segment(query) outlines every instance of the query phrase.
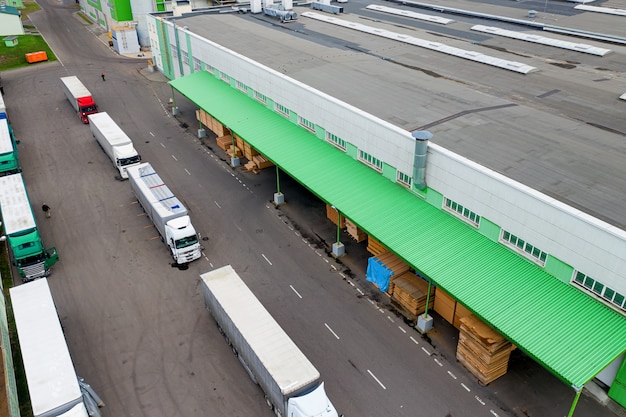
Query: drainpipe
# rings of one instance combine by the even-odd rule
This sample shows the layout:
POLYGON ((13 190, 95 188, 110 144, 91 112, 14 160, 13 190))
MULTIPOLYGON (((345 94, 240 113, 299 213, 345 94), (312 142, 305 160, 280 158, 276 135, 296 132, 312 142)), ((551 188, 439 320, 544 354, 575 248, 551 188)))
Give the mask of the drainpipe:
POLYGON ((429 131, 423 130, 417 130, 410 133, 415 138, 415 148, 413 170, 413 183, 417 189, 422 190, 426 188, 425 176, 426 160, 428 145, 428 140, 434 136, 429 131))

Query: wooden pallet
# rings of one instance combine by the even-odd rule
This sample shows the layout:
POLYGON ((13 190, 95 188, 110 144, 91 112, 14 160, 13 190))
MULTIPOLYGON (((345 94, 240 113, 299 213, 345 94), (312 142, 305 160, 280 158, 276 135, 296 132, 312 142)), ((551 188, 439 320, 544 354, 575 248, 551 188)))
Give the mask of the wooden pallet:
POLYGON ((385 247, 377 240, 371 236, 368 235, 368 242, 367 251, 372 254, 372 255, 377 256, 384 252, 388 252, 388 249, 385 247))
POLYGON ((367 234, 360 229, 353 223, 348 219, 345 219, 345 224, 347 233, 357 242, 361 242, 365 240, 367 238, 367 234))
POLYGON ((461 324, 460 328, 459 341, 457 348, 457 359, 478 379, 481 384, 486 385, 503 375, 507 372, 510 353, 515 347, 507 340, 493 329, 473 315, 465 317, 460 320, 461 324))
MULTIPOLYGON (((418 316, 425 312, 428 289, 428 283, 424 280, 411 272, 406 272, 393 278, 393 288, 392 297, 397 301, 410 313, 415 316, 418 316)), ((429 309, 434 305, 433 289, 431 287, 431 296, 429 300, 429 309)))

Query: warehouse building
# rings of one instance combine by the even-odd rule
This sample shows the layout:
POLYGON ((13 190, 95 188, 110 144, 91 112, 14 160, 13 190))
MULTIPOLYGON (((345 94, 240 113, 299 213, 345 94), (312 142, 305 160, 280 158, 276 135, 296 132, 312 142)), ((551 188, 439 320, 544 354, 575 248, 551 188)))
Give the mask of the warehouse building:
MULTIPOLYGON (((401 29, 379 16, 366 22, 375 28, 366 35, 353 33, 351 26, 358 26, 364 19, 348 14, 327 20, 299 9, 300 20, 287 25, 251 14, 188 14, 173 19, 168 15, 150 15, 148 24, 154 63, 170 80, 173 88, 198 106, 198 119, 209 128, 241 150, 247 146, 318 195, 341 218, 369 236, 382 249, 400 260, 426 282, 429 294, 434 286, 435 311, 439 295, 445 295, 445 302, 439 304, 442 316, 452 302, 452 323, 456 310, 466 312, 494 330, 576 390, 577 394, 595 377, 609 387, 609 397, 626 407, 626 275, 626 244, 623 163, 617 153, 622 139, 620 121, 607 117, 612 126, 600 128, 492 94, 486 94, 453 79, 443 68, 436 74, 438 56, 420 56, 424 50, 389 39, 389 31, 400 32, 399 39, 429 34, 401 29), (584 148, 592 140, 596 151, 578 156, 578 160, 597 165, 602 184, 594 190, 582 180, 570 190, 567 183, 582 172, 567 172, 570 162, 556 159, 584 148), (383 54, 413 60, 414 66, 383 54), (467 143, 479 144, 464 151, 467 143)), ((496 83, 507 77, 525 77, 488 63, 446 61, 467 78, 475 65, 496 83)), ((605 104, 588 104, 616 112, 607 89, 605 104)), ((384 291, 393 280, 393 270, 389 282, 374 282, 384 291)), ((539 58, 528 66, 539 69, 539 58)))

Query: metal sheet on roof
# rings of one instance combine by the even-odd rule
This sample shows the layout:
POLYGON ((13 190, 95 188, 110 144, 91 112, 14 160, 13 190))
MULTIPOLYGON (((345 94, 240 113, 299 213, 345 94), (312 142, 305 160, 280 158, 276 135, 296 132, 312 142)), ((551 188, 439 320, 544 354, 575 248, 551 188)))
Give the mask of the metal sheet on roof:
POLYGON ((330 145, 207 72, 199 72, 169 82, 175 89, 229 128, 265 156, 324 200, 334 205, 347 217, 441 287, 477 315, 568 384, 581 387, 626 350, 626 317, 596 301, 570 285, 558 281, 536 265, 518 256, 503 246, 484 237, 473 228, 430 204, 330 145))

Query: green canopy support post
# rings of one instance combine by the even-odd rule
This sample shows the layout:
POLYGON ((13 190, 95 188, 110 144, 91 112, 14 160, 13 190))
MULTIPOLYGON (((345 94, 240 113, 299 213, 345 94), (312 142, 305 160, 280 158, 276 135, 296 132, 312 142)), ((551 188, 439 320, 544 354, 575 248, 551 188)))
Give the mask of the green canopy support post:
POLYGON ((428 284, 428 290, 427 294, 425 311, 422 315, 418 316, 417 324, 416 327, 419 332, 423 334, 431 330, 433 326, 433 317, 428 315, 428 308, 430 300, 430 294, 432 286, 431 280, 427 278, 428 284))
POLYGON ((567 417, 572 417, 573 415, 578 402, 583 389, 583 387, 577 387, 573 386, 573 387, 576 391, 576 395, 574 399, 567 417))
MULTIPOLYGON (((199 125, 198 132, 198 138, 202 138, 206 137, 206 131, 200 120, 198 120, 199 125)), ((198 112, 199 112, 203 109, 198 109, 198 112)), ((196 113, 198 114, 200 113, 196 113)))
POLYGON ((179 114, 179 111, 175 101, 175 90, 173 86, 172 87, 172 95, 170 100, 171 110, 172 115, 174 115, 174 116, 179 114))
POLYGON ((231 165, 232 167, 236 167, 240 165, 240 159, 237 154, 237 150, 234 135, 230 135, 232 136, 232 146, 231 151, 232 149, 233 154, 231 157, 231 165))
POLYGON ((337 239, 336 243, 333 243, 332 248, 332 255, 336 258, 345 255, 345 245, 340 242, 341 224, 341 214, 337 208, 333 204, 332 208, 337 212, 337 239))
POLYGON ((279 168, 277 164, 276 167, 276 173, 277 191, 274 195, 274 204, 278 206, 279 205, 284 203, 284 196, 280 191, 279 170, 279 168))

